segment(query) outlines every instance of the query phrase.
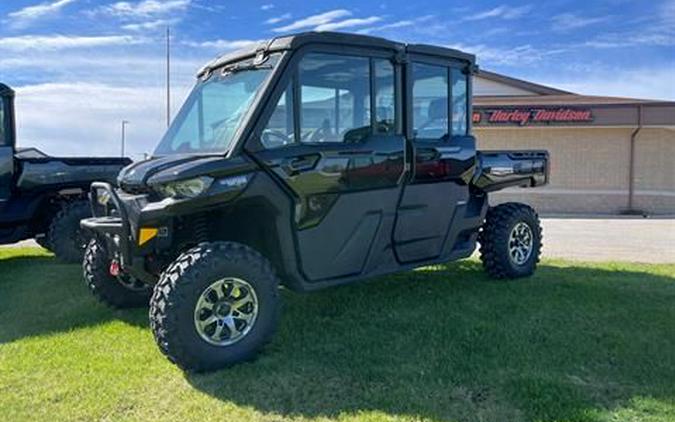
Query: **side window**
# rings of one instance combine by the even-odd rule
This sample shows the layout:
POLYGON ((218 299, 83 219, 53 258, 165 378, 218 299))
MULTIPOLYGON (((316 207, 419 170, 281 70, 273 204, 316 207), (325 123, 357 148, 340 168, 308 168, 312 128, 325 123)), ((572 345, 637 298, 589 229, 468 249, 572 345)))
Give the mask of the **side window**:
POLYGON ((460 69, 453 68, 451 72, 452 78, 452 135, 467 135, 467 114, 468 104, 467 81, 467 75, 463 73, 460 69))
POLYGON ((4 98, 0 97, 0 146, 5 146, 5 133, 6 129, 5 124, 5 117, 4 119, 5 111, 5 104, 7 100, 4 98))
POLYGON ((303 58, 299 65, 300 99, 299 109, 300 115, 300 141, 306 143, 337 142, 353 143, 360 141, 370 134, 370 67, 368 58, 330 54, 310 53, 303 58))
POLYGON ((418 63, 412 63, 412 79, 413 127, 415 139, 421 141, 436 141, 448 136, 449 123, 448 118, 448 68, 441 66, 437 66, 418 63))
POLYGON ((261 136, 261 143, 266 149, 270 149, 284 146, 294 142, 294 118, 293 95, 293 84, 291 80, 281 96, 261 136))
POLYGON ((381 59, 373 59, 374 76, 375 110, 375 133, 390 134, 395 133, 396 129, 395 124, 395 78, 393 65, 389 60, 381 59))

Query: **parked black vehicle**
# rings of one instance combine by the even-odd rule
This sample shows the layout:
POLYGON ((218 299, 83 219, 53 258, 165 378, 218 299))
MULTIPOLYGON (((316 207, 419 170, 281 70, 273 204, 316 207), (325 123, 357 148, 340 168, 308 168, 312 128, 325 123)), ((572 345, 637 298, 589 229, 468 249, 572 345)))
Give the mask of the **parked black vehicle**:
POLYGON ((15 93, 7 86, 0 83, 0 244, 7 244, 34 237, 39 244, 53 251, 58 258, 66 262, 81 262, 87 241, 79 225, 80 220, 92 216, 87 196, 92 180, 114 181, 121 168, 132 162, 125 158, 73 158, 51 157, 34 148, 16 148, 13 98, 15 93))
POLYGON ((188 370, 210 370, 252 358, 273 335, 279 316, 278 285, 297 291, 310 291, 375 276, 471 256, 479 238, 484 269, 497 279, 532 275, 540 256, 541 230, 536 212, 526 205, 511 203, 489 208, 487 192, 511 186, 534 187, 548 182, 548 154, 544 151, 476 151, 476 140, 471 134, 471 74, 476 70, 474 56, 456 50, 424 45, 408 45, 368 36, 332 33, 307 33, 273 39, 255 48, 217 59, 199 71, 197 84, 150 160, 130 165, 119 174, 117 187, 104 183, 92 184, 92 201, 98 216, 81 222, 96 235, 87 248, 83 274, 94 295, 117 308, 150 303, 151 327, 160 349, 171 361, 188 370))

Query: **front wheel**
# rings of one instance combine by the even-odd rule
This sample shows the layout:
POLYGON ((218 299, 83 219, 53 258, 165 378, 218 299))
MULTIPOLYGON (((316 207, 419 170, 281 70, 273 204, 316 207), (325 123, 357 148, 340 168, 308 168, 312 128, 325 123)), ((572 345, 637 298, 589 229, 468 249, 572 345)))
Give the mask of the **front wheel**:
POLYGON ((525 277, 533 274, 539 261, 542 244, 542 229, 536 212, 529 206, 519 203, 505 203, 489 209, 486 216, 486 220, 479 234, 480 256, 484 269, 492 278, 501 279, 509 279, 525 277))
POLYGON ((94 237, 87 246, 83 262, 83 273, 85 282, 92 293, 99 301, 112 307, 121 309, 148 306, 151 290, 150 286, 135 279, 127 274, 122 273, 116 276, 110 275, 110 267, 111 261, 104 241, 94 237))
POLYGON ((150 304, 150 324, 158 346, 169 360, 186 370, 197 371, 213 370, 252 359, 271 338, 277 327, 280 309, 278 290, 279 282, 268 260, 254 250, 244 245, 231 242, 201 243, 181 255, 164 272, 155 288, 150 304))

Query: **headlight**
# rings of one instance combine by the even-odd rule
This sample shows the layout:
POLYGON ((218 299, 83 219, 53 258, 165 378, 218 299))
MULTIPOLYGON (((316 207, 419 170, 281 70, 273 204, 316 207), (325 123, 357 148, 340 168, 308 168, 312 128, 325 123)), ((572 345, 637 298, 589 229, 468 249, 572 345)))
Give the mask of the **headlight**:
POLYGON ((207 190, 213 181, 211 177, 204 176, 196 178, 180 181, 167 183, 162 185, 157 185, 155 188, 162 196, 167 197, 192 198, 199 196, 207 190))
POLYGON ((106 206, 111 199, 111 196, 109 192, 105 190, 97 190, 96 193, 96 198, 98 203, 103 206, 106 206))

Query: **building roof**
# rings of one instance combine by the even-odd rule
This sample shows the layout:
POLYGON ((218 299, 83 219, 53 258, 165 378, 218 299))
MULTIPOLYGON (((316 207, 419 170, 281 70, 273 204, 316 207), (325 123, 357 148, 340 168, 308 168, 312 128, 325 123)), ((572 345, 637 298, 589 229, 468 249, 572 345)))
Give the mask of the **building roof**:
POLYGON ((496 73, 481 69, 476 76, 485 79, 517 88, 540 95, 556 95, 575 94, 571 92, 531 82, 496 73))
POLYGON ((474 96, 474 105, 479 106, 529 106, 533 105, 540 106, 569 106, 582 105, 586 106, 599 105, 637 105, 641 104, 650 105, 661 105, 674 106, 675 102, 619 97, 595 96, 572 94, 564 94, 560 95, 539 95, 517 96, 474 96))

